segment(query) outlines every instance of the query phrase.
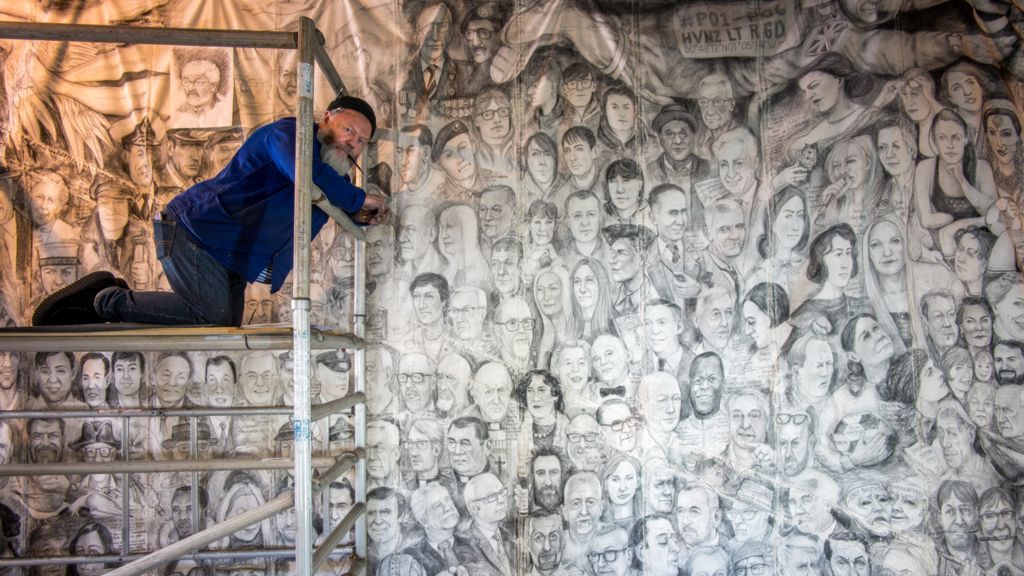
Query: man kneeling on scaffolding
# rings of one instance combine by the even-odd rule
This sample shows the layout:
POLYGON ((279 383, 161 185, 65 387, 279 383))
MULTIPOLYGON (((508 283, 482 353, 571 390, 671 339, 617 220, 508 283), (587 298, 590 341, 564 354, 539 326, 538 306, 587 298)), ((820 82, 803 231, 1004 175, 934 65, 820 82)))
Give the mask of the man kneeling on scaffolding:
MULTIPOLYGON (((96 272, 85 276, 43 300, 33 314, 32 325, 43 326, 124 322, 170 325, 206 324, 238 327, 242 323, 246 282, 270 283, 272 293, 278 291, 293 266, 296 118, 285 118, 257 129, 242 145, 232 160, 216 177, 197 184, 175 197, 153 221, 157 254, 173 292, 134 291, 109 272, 96 272)), ((386 197, 365 192, 353 184, 347 175, 376 129, 376 118, 372 107, 362 99, 340 95, 329 106, 314 131, 312 179, 330 202, 363 224, 379 224, 389 215, 386 197)), ((314 205, 312 212, 311 234, 314 238, 328 220, 328 214, 314 205)))

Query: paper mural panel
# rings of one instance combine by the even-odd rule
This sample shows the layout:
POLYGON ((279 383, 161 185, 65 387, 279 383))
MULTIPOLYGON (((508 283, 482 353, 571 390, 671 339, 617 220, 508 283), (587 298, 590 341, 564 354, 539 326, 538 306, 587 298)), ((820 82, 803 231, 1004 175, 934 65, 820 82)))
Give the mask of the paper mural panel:
MULTIPOLYGON (((376 107, 379 147, 359 160, 368 189, 389 195, 394 218, 367 231, 367 460, 369 573, 435 576, 820 575, 1007 576, 1024 573, 1024 325, 1021 5, 1003 0, 792 0, 684 2, 586 0, 341 2, 132 0, 71 2, 12 0, 0 7, 0 19, 17 21, 295 31, 299 15, 314 18, 347 89, 376 107)), ((91 271, 110 270, 136 290, 170 290, 153 239, 153 219, 177 194, 219 173, 255 128, 295 114, 296 54, 283 51, 1 40, 0 53, 0 322, 21 327, 44 297, 91 271)), ((0 558, 153 551, 269 501, 295 484, 288 472, 36 476, 0 479, 0 558)), ((292 403, 292 353, 0 353, 0 410, 272 406, 292 403)), ((0 463, 290 457, 295 432, 291 418, 263 416, 0 419, 0 463)), ((313 323, 348 327, 354 283, 352 240, 331 223, 312 242, 313 323)), ((333 349, 310 357, 312 402, 328 402, 352 391, 354 356, 333 349)), ((210 546, 219 550, 293 546, 296 515, 285 512, 210 546)), ((290 574, 294 562, 284 558, 174 563, 160 574, 290 574)), ((291 322, 290 279, 279 292, 257 283, 247 287, 245 324, 291 322)), ((322 539, 355 502, 354 477, 336 481, 314 506, 314 525, 322 539)), ((352 417, 335 415, 312 426, 315 455, 337 455, 354 445, 352 417)), ((334 95, 318 73, 314 103, 323 108, 334 95)), ((74 574, 99 574, 113 566, 80 563, 74 574)), ((57 565, 23 573, 70 574, 57 565)))

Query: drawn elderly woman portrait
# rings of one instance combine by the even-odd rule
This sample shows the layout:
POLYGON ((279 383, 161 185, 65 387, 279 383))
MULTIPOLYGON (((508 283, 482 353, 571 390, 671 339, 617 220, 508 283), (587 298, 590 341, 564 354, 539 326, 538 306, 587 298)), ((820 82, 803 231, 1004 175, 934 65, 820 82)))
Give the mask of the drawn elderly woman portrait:
POLYGON ((898 535, 901 541, 914 543, 918 545, 932 544, 931 535, 933 531, 934 514, 932 508, 930 494, 928 490, 929 484, 925 479, 913 474, 897 474, 885 484, 889 495, 891 508, 890 517, 890 527, 894 535, 898 535))
POLYGON ((512 177, 515 173, 515 148, 516 132, 513 128, 512 106, 509 97, 502 88, 492 87, 481 92, 475 99, 472 120, 476 142, 476 149, 478 169, 489 173, 492 177, 502 179, 512 177))
POLYGON ((918 150, 921 157, 934 157, 937 153, 931 142, 931 130, 934 117, 943 107, 936 98, 936 88, 934 79, 928 71, 920 68, 912 68, 903 73, 898 94, 901 108, 906 116, 913 121, 917 128, 918 138, 918 150))
POLYGON ((871 540, 890 537, 892 533, 891 520, 892 508, 889 494, 881 475, 865 475, 848 478, 841 495, 839 520, 846 528, 871 540))
POLYGON ((523 149, 523 156, 520 161, 520 167, 522 175, 522 183, 526 198, 536 201, 540 200, 551 203, 557 203, 556 193, 561 188, 566 178, 559 172, 559 152, 558 147, 550 135, 539 130, 527 139, 523 149))
POLYGON ((836 334, 850 316, 850 305, 846 290, 852 279, 858 275, 858 250, 856 236, 852 227, 844 223, 832 226, 814 238, 810 246, 806 278, 818 286, 809 298, 798 306, 792 315, 791 322, 802 335, 810 331, 831 335, 836 334))
POLYGON ((565 341, 556 346, 552 354, 550 365, 552 371, 558 379, 562 387, 565 413, 570 419, 582 413, 594 413, 601 399, 598 392, 598 382, 591 378, 591 356, 589 343, 585 340, 577 339, 565 341))
MULTIPOLYGON (((115 554, 119 553, 114 546, 112 534, 106 526, 96 522, 91 522, 81 526, 69 542, 68 549, 71 554, 76 557, 115 554)), ((67 573, 70 576, 93 576, 101 574, 118 565, 111 563, 82 563, 69 565, 67 573)))
POLYGON ((788 186, 773 195, 769 202, 763 218, 763 230, 756 242, 756 250, 759 257, 746 276, 748 285, 755 285, 762 282, 769 281, 780 283, 787 293, 791 294, 803 284, 807 262, 806 249, 810 233, 810 221, 806 195, 800 188, 788 186))
POLYGON ((566 437, 569 420, 564 413, 564 400, 561 386, 557 378, 546 370, 535 370, 529 372, 520 379, 514 391, 515 397, 523 409, 522 416, 523 435, 531 447, 564 447, 568 444, 566 437))
POLYGON ((924 341, 924 331, 917 311, 912 309, 912 303, 919 301, 921 295, 935 288, 948 288, 953 280, 948 268, 942 265, 916 261, 909 255, 905 227, 895 217, 887 216, 871 222, 861 239, 860 252, 865 281, 865 293, 872 312, 886 332, 899 338, 893 341, 898 354, 915 344, 921 345, 924 341))
POLYGON ((930 139, 937 152, 936 158, 925 158, 918 163, 915 175, 914 202, 922 225, 931 232, 944 256, 949 259, 955 251, 954 236, 957 230, 974 225, 985 226, 984 216, 996 200, 996 189, 992 170, 987 161, 977 158, 974 147, 969 138, 967 123, 960 115, 950 109, 943 109, 934 117, 930 139))
POLYGON ((643 512, 643 502, 641 486, 641 465, 637 459, 627 454, 616 452, 609 457, 600 471, 600 476, 605 500, 602 521, 606 524, 612 524, 621 528, 631 527, 635 521, 641 517, 643 512))
POLYGON ((480 249, 478 238, 478 225, 475 211, 470 206, 463 204, 454 204, 442 210, 438 217, 438 247, 440 252, 447 260, 447 265, 442 272, 451 286, 473 285, 489 291, 491 284, 490 269, 484 256, 480 249))
POLYGON ((614 314, 610 283, 604 266, 596 260, 582 258, 574 267, 570 276, 572 287, 572 337, 592 341, 598 334, 616 334, 613 321, 614 314))
POLYGON ((878 161, 876 147, 869 136, 862 135, 836 143, 826 158, 825 165, 830 185, 822 191, 822 203, 814 222, 816 230, 841 222, 847 222, 857 231, 862 231, 866 223, 881 215, 887 208, 884 194, 884 171, 878 161))

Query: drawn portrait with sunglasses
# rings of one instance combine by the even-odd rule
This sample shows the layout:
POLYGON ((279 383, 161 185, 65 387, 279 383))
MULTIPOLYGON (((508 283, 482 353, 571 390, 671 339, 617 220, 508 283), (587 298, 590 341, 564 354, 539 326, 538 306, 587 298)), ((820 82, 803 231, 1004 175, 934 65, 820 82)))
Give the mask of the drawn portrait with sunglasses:
POLYGON ((634 573, 632 566, 633 562, 633 551, 629 544, 629 535, 627 530, 614 525, 605 525, 600 528, 591 541, 586 557, 589 564, 595 576, 626 576, 634 573))
POLYGON ((784 476, 791 477, 798 475, 809 467, 814 467, 813 449, 814 443, 814 421, 811 412, 805 409, 801 411, 785 412, 780 411, 774 415, 776 447, 776 462, 784 476))

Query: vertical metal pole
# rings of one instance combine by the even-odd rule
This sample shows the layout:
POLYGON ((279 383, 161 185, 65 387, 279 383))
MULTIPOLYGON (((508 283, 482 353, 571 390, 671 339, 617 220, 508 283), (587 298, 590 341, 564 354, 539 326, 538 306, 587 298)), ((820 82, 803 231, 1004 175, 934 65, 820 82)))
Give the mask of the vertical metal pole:
MULTIPOLYGON (((122 473, 121 477, 122 497, 121 499, 122 511, 121 517, 122 521, 121 538, 122 536, 121 554, 126 554, 130 553, 130 522, 131 514, 130 507, 131 503, 130 498, 130 477, 128 473, 122 473)), ((121 449, 120 460, 130 460, 130 429, 131 417, 126 417, 120 421, 121 425, 121 449)))
MULTIPOLYGON (((366 295, 365 242, 355 238, 353 263, 354 281, 352 302, 353 310, 353 334, 360 338, 365 338, 366 326, 366 295)), ((366 450, 366 402, 361 402, 354 406, 355 446, 366 450)), ((354 350, 354 392, 366 392, 365 371, 365 347, 354 350)), ((365 453, 363 458, 359 458, 356 468, 355 485, 355 501, 366 503, 366 457, 365 453)), ((367 559, 366 522, 366 513, 359 515, 356 524, 356 554, 363 559, 367 559)), ((357 177, 357 186, 365 186, 361 172, 357 177)), ((369 148, 372 157, 377 145, 371 144, 369 148)))
POLYGON ((311 186, 313 151, 313 107, 314 57, 312 43, 316 41, 315 24, 308 18, 299 18, 298 46, 298 92, 296 138, 293 256, 294 260, 293 276, 294 386, 294 426, 296 538, 296 573, 300 576, 312 576, 312 549, 314 542, 312 515, 312 485, 310 410, 310 300, 311 186))

